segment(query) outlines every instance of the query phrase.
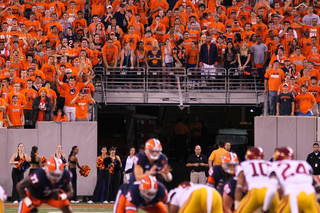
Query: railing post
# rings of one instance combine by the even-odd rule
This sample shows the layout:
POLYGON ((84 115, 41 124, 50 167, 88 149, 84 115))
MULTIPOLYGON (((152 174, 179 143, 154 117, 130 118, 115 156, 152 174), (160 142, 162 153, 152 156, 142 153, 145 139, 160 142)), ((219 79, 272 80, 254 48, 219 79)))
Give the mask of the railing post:
POLYGON ((263 93, 264 95, 264 109, 263 107, 264 110, 263 115, 266 116, 268 115, 267 110, 268 112, 268 93, 263 93))

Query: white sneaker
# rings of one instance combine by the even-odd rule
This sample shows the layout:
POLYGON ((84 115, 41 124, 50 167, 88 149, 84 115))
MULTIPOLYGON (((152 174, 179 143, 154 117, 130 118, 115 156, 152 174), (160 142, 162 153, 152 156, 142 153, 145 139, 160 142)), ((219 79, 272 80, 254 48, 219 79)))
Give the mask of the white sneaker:
POLYGON ((109 203, 106 199, 104 202, 103 200, 103 204, 108 204, 109 203))
POLYGON ((18 204, 19 203, 16 199, 13 203, 14 204, 18 204))
POLYGON ((95 203, 91 200, 90 200, 86 203, 90 204, 94 204, 95 203))
POLYGON ((78 201, 75 201, 76 204, 80 203, 80 201, 76 200, 78 201))
POLYGON ((110 204, 114 204, 114 201, 110 201, 110 204))
POLYGON ((71 200, 71 201, 69 202, 73 204, 77 202, 73 200, 71 200))

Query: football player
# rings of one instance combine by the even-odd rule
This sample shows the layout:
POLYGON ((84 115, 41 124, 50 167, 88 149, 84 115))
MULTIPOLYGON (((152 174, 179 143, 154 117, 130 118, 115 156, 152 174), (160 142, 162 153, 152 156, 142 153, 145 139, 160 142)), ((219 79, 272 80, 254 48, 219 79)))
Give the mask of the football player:
POLYGON ((56 159, 58 158, 54 157, 48 160, 44 168, 38 169, 29 177, 27 177, 20 181, 17 185, 17 189, 20 195, 23 200, 20 204, 19 213, 37 212, 38 207, 43 203, 47 203, 47 204, 57 208, 61 209, 63 213, 68 213, 73 212, 69 206, 69 202, 68 198, 71 198, 73 195, 73 191, 71 183, 71 179, 69 171, 64 169, 64 164, 61 159, 56 159))
POLYGON ((141 179, 141 181, 136 181, 132 184, 124 184, 120 187, 116 197, 116 201, 114 206, 113 213, 133 213, 137 212, 138 208, 140 208, 147 212, 154 213, 165 213, 167 212, 166 208, 164 204, 167 200, 167 190, 163 184, 157 180, 155 176, 148 175, 141 179))
POLYGON ((222 195, 223 190, 223 186, 228 179, 232 178, 235 174, 235 168, 239 163, 239 161, 236 153, 231 152, 226 154, 225 154, 222 159, 222 164, 211 167, 208 172, 209 176, 207 180, 207 185, 212 186, 218 190, 221 195, 222 195))
MULTIPOLYGON (((263 206, 264 199, 267 189, 269 185, 269 180, 268 173, 271 166, 270 162, 263 160, 264 156, 262 148, 258 147, 258 148, 254 147, 247 150, 245 158, 246 158, 246 161, 240 163, 236 168, 237 185, 236 186, 234 206, 236 213, 251 213, 255 211, 263 206), (243 193, 243 189, 245 186, 247 183, 248 192, 242 199, 243 193)), ((279 202, 279 197, 276 193, 271 202, 269 213, 275 212, 276 207, 279 202)))
POLYGON ((223 187, 223 192, 222 196, 223 206, 224 213, 233 213, 234 211, 234 199, 237 180, 233 177, 233 178, 228 179, 225 183, 223 187))
POLYGON ((162 147, 161 143, 158 139, 152 138, 153 139, 148 139, 148 140, 145 144, 145 151, 134 156, 133 160, 134 166, 134 170, 131 178, 130 179, 130 183, 132 183, 137 180, 141 180, 144 176, 152 175, 161 174, 165 181, 170 182, 172 179, 171 169, 169 165, 168 166, 167 157, 163 154, 161 153, 162 149, 162 147))
POLYGON ((217 190, 209 186, 201 184, 194 184, 189 186, 183 187, 178 187, 170 191, 168 196, 169 204, 169 213, 176 213, 180 212, 187 213, 203 212, 212 213, 223 213, 222 200, 221 196, 217 190))
POLYGON ((316 193, 313 184, 315 182, 312 175, 313 170, 309 164, 305 161, 298 160, 294 160, 294 154, 293 150, 289 147, 284 147, 276 149, 274 156, 275 161, 273 165, 272 171, 270 173, 270 177, 269 186, 264 200, 263 211, 267 211, 273 198, 277 191, 278 185, 282 186, 284 197, 279 204, 277 208, 277 212, 286 213, 297 213, 301 212, 308 213, 319 213, 320 211, 319 203, 317 201, 316 193))

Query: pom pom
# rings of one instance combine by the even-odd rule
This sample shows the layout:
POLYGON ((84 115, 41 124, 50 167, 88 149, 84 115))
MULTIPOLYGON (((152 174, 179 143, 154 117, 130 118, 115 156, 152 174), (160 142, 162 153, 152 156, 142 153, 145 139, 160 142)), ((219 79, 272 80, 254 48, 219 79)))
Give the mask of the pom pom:
POLYGON ((43 155, 41 158, 42 163, 42 167, 44 167, 47 162, 47 160, 43 155))
POLYGON ((114 174, 114 166, 110 165, 109 168, 109 172, 110 174, 114 174))
POLYGON ((105 168, 105 166, 104 159, 100 157, 97 158, 97 163, 98 167, 100 170, 104 170, 105 168))
POLYGON ((62 157, 60 158, 65 165, 66 163, 67 162, 65 158, 62 157))
POLYGON ((30 163, 27 161, 23 161, 20 167, 20 171, 24 172, 23 173, 30 167, 30 163))
POLYGON ((21 166, 24 161, 26 161, 26 159, 24 158, 20 158, 19 163, 17 165, 17 169, 21 170, 21 166))
POLYGON ((86 165, 84 165, 80 168, 83 168, 79 170, 81 176, 86 177, 88 176, 90 171, 90 167, 86 165))

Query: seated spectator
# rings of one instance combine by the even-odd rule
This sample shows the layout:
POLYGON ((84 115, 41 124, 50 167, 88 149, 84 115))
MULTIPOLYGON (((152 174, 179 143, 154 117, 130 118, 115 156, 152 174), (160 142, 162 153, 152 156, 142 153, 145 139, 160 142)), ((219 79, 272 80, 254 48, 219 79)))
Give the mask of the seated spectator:
POLYGON ((57 109, 54 113, 54 115, 52 121, 63 122, 64 122, 68 121, 66 116, 63 110, 59 108, 60 109, 57 109))

